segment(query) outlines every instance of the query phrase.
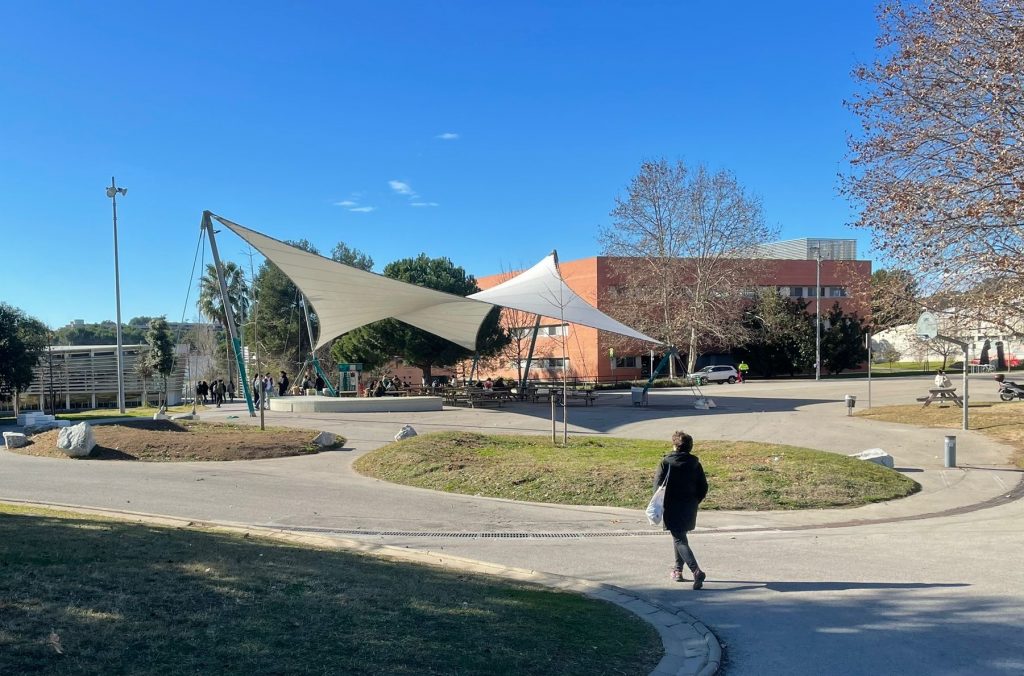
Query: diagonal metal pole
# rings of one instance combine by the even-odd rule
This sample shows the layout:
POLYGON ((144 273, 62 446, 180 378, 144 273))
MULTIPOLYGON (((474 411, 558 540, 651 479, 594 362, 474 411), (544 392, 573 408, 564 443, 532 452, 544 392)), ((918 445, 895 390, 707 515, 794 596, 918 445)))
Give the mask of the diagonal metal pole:
POLYGON ((221 293, 222 303, 225 319, 229 334, 229 338, 234 348, 237 363, 240 376, 241 386, 245 397, 250 417, 256 417, 255 409, 242 355, 241 346, 234 320, 232 307, 229 300, 229 295, 222 264, 220 259, 211 218, 212 213, 207 210, 203 212, 201 227, 206 229, 209 239, 221 293))

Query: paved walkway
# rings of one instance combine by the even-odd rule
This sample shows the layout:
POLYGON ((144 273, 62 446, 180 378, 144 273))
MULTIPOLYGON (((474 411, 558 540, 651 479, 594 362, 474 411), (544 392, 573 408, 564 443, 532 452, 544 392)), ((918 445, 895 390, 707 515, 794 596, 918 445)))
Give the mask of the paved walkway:
MULTIPOLYGON (((688 613, 709 626, 723 643, 730 674, 896 673, 1024 673, 1024 537, 1024 501, 1006 500, 1022 475, 1004 465, 1008 449, 972 432, 957 432, 961 469, 942 468, 942 431, 846 418, 842 397, 848 392, 867 402, 864 381, 755 383, 704 388, 719 406, 710 412, 693 410, 689 393, 653 391, 649 409, 632 408, 627 393, 602 394, 596 408, 569 407, 570 433, 667 439, 674 429, 684 428, 696 437, 765 440, 849 453, 880 446, 894 455, 898 466, 923 485, 922 492, 905 500, 853 509, 778 513, 702 512, 693 542, 710 579, 702 593, 668 581, 671 547, 667 536, 650 528, 636 510, 541 505, 436 493, 365 479, 351 471, 351 459, 388 441, 403 423, 420 430, 469 429, 491 432, 550 434, 549 408, 539 405, 410 414, 300 415, 267 413, 268 422, 335 431, 350 439, 345 450, 315 456, 241 463, 76 463, 68 473, 68 461, 0 454, 0 497, 78 505, 273 528, 430 552, 436 556, 608 585, 655 608, 677 611, 674 645, 687 647, 665 657, 665 673, 715 667, 713 640, 700 655, 691 654, 700 623, 690 623, 691 634, 679 634, 688 613), (451 537, 467 533, 492 534, 486 537, 451 537)), ((912 402, 928 379, 877 380, 872 386, 874 403, 912 402)), ((238 422, 250 422, 240 404, 203 414, 209 420, 239 415, 238 422)), ((995 399, 995 387, 980 378, 975 387, 977 398, 995 399)))

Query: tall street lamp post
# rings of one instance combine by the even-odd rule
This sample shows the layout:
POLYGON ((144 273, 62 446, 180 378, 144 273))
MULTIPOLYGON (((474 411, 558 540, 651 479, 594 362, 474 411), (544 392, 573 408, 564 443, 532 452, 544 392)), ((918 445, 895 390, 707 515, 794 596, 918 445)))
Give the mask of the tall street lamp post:
POLYGON ((815 252, 816 268, 815 307, 816 354, 815 371, 815 380, 820 382, 821 368, 821 329, 820 306, 821 282, 820 283, 821 260, 821 251, 820 246, 813 247, 815 252))
POLYGON ((116 357, 117 379, 117 400, 120 413, 125 413, 125 397, 123 363, 123 353, 121 319, 119 275, 118 246, 116 198, 118 194, 125 196, 128 189, 117 187, 113 176, 111 186, 106 189, 106 195, 112 199, 115 282, 116 314, 116 357))

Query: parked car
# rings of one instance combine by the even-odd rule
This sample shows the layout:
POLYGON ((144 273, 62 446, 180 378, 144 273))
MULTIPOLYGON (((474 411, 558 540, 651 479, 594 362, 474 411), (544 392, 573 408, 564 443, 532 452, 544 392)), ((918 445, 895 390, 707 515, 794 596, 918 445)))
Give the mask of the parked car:
POLYGON ((719 365, 707 366, 697 371, 692 374, 694 378, 706 382, 713 382, 722 383, 727 382, 731 384, 737 382, 738 378, 737 370, 733 366, 719 365))

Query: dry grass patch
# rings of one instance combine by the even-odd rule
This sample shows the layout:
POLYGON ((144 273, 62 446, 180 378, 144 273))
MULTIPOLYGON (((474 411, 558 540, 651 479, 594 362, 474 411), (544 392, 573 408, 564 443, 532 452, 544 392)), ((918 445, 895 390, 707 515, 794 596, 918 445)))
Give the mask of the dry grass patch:
POLYGON ((339 551, 326 551, 195 528, 166 528, 0 504, 0 674, 525 674, 648 674, 664 653, 656 629, 621 608, 571 593, 339 551))
MULTIPOLYGON (((971 429, 1012 446, 1015 450, 1012 461, 1018 467, 1024 468, 1024 402, 989 402, 969 404, 969 424, 971 429)), ((962 424, 962 410, 954 406, 940 407, 933 404, 923 409, 920 405, 903 405, 878 407, 858 412, 858 417, 897 423, 940 428, 960 429, 962 424)))
MULTIPOLYGON (((572 437, 568 447, 554 447, 546 437, 524 436, 496 436, 457 432, 423 435, 387 445, 356 460, 355 469, 365 474, 391 482, 444 491, 538 502, 644 508, 650 498, 654 469, 669 448, 666 442, 598 437, 572 437)), ((919 490, 919 484, 892 470, 841 455, 790 446, 750 442, 697 441, 695 450, 707 472, 711 488, 704 509, 770 510, 852 506, 903 497, 919 490)))
MULTIPOLYGON (((269 428, 262 431, 253 426, 180 421, 126 420, 122 422, 92 426, 97 445, 88 459, 159 461, 213 461, 246 460, 282 457, 315 453, 321 450, 312 443, 315 432, 282 428, 269 428)), ((59 429, 30 436, 32 444, 14 451, 22 454, 64 458, 69 457, 56 447, 59 429)), ((336 446, 343 444, 342 438, 336 446)))

